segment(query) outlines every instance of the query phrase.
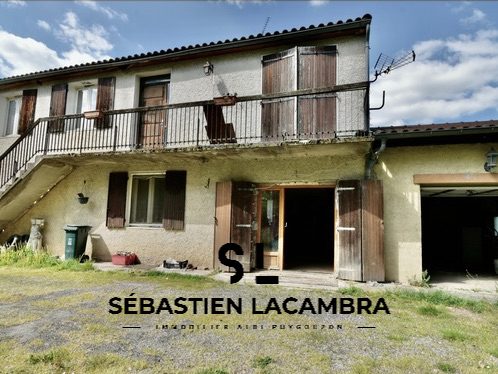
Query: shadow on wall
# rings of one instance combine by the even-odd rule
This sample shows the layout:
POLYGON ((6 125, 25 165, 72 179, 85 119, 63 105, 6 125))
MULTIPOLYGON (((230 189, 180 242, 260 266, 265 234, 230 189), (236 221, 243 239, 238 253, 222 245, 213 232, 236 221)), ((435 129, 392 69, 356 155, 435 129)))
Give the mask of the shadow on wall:
POLYGON ((100 234, 89 234, 90 239, 92 248, 91 258, 96 261, 106 262, 112 260, 111 254, 105 242, 100 234))

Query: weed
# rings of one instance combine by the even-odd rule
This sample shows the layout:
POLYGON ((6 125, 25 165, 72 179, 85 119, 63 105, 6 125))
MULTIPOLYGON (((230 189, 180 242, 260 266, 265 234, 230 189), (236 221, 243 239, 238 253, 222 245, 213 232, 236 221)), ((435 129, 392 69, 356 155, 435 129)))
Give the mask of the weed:
POLYGON ((87 271, 94 270, 93 264, 90 262, 80 263, 78 259, 74 259, 63 261, 56 256, 51 255, 47 250, 33 250, 32 248, 25 246, 18 246, 16 250, 10 250, 6 252, 0 253, 0 266, 30 267, 31 268, 53 268, 57 270, 87 271))
POLYGON ((357 296, 361 296, 364 295, 364 291, 363 290, 359 288, 354 286, 355 285, 350 285, 349 287, 341 288, 338 289, 338 292, 343 295, 357 296))
POLYGON ((270 364, 274 362, 274 361, 271 357, 267 356, 263 356, 265 357, 262 357, 255 359, 253 363, 253 367, 258 368, 264 369, 266 367, 270 364))
POLYGON ((498 292, 498 282, 494 282, 496 283, 494 284, 495 286, 495 290, 497 294, 498 292))
POLYGON ((457 369, 453 366, 449 364, 440 362, 440 363, 437 364, 437 368, 442 371, 446 373, 456 373, 457 371, 457 369))
POLYGON ((29 363, 32 365, 45 364, 62 370, 70 368, 70 363, 69 365, 70 358, 70 354, 67 350, 63 349, 55 349, 57 350, 52 350, 46 353, 34 354, 29 355, 29 363))
POLYGON ((496 349, 489 350, 488 352, 495 357, 498 358, 498 348, 494 348, 496 349))
POLYGON ((432 286, 430 284, 429 286, 430 277, 427 270, 425 270, 422 272, 421 279, 417 279, 415 276, 412 278, 408 280, 408 281, 411 286, 422 287, 427 288, 432 286))
POLYGON ((464 341, 470 338, 469 337, 469 336, 457 330, 453 329, 446 329, 441 332, 444 339, 451 341, 464 341))
POLYGON ((417 309, 418 312, 422 315, 434 317, 442 316, 442 315, 446 313, 434 305, 425 305, 427 306, 422 306, 417 309))
POLYGON ((228 372, 224 370, 220 369, 205 369, 200 371, 199 371, 195 374, 228 374, 228 372))

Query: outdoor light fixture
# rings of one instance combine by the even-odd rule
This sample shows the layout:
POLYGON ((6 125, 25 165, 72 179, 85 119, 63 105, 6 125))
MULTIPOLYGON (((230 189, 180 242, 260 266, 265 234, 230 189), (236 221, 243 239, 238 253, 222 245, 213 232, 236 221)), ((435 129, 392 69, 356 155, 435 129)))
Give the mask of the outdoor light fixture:
POLYGON ((494 150, 493 146, 490 151, 486 154, 487 161, 484 165, 484 168, 486 172, 490 172, 492 168, 496 167, 497 165, 497 159, 498 153, 494 150))
POLYGON ((213 71, 213 66, 209 61, 205 61, 207 62, 203 65, 204 72, 206 76, 209 76, 213 71))

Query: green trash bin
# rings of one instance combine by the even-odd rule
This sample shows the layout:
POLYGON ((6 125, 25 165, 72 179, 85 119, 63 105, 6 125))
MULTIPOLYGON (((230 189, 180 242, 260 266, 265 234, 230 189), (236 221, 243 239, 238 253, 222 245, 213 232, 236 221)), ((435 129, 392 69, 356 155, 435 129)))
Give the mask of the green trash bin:
POLYGON ((65 251, 65 259, 78 259, 84 254, 86 247, 86 243, 88 234, 92 226, 76 225, 68 225, 63 228, 66 232, 65 251))

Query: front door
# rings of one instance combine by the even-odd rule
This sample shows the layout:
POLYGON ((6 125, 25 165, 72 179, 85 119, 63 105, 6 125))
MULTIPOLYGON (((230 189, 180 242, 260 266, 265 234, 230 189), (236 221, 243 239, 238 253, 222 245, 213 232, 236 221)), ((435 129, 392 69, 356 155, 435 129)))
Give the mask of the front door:
POLYGON ((161 76, 142 78, 141 81, 140 101, 139 106, 151 109, 141 113, 141 117, 138 135, 138 144, 140 148, 160 148, 164 147, 165 133, 167 127, 166 118, 166 110, 161 108, 153 108, 155 107, 167 104, 169 87, 169 74, 161 76))

